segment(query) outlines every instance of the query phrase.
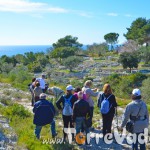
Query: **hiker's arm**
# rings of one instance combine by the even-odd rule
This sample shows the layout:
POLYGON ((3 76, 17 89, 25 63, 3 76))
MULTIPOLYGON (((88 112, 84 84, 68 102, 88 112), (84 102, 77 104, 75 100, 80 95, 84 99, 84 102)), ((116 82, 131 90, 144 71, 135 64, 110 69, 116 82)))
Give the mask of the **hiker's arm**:
POLYGON ((33 113, 35 113, 37 109, 38 105, 39 104, 34 104, 33 111, 33 113))
POLYGON ((116 97, 113 95, 112 94, 113 98, 113 107, 117 107, 116 97))
POLYGON ((99 94, 97 101, 97 107, 99 107, 100 109, 101 101, 101 96, 102 96, 99 92, 98 96, 99 94))
POLYGON ((56 105, 59 110, 63 110, 62 109, 61 103, 63 103, 63 96, 61 97, 56 101, 56 105))
POLYGON ((130 108, 131 107, 127 106, 123 115, 123 120, 121 125, 122 129, 126 124, 129 118, 130 118, 131 110, 130 112, 130 108))
POLYGON ((97 97, 99 92, 95 92, 91 89, 88 90, 90 91, 88 91, 90 96, 97 97))

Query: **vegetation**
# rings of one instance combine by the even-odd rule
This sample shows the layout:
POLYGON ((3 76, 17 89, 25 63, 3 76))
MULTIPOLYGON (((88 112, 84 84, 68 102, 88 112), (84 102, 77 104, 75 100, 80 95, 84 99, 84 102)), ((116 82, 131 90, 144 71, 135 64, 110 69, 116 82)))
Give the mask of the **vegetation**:
POLYGON ((120 56, 118 62, 122 64, 124 69, 129 68, 130 68, 130 74, 132 69, 133 68, 138 68, 138 64, 140 63, 140 59, 137 53, 135 52, 130 53, 126 52, 123 52, 120 56))
POLYGON ((107 43, 111 45, 111 51, 112 49, 112 44, 118 43, 117 42, 119 35, 118 33, 107 33, 109 34, 104 35, 104 39, 105 39, 107 43))
POLYGON ((97 57, 105 56, 107 52, 108 53, 109 52, 108 49, 108 47, 106 43, 101 43, 99 44, 95 43, 91 45, 88 45, 87 52, 89 55, 94 56, 99 56, 97 57))
MULTIPOLYGON (((5 55, 0 57, 0 82, 9 83, 14 87, 18 89, 27 90, 27 86, 30 82, 35 73, 47 72, 47 80, 50 86, 58 86, 64 90, 67 84, 71 84, 75 87, 82 87, 85 81, 90 79, 90 80, 94 81, 95 79, 100 81, 98 88, 105 83, 111 84, 114 94, 116 95, 118 104, 123 107, 127 105, 130 101, 131 92, 133 88, 138 87, 142 90, 142 95, 147 104, 150 105, 150 91, 149 86, 150 80, 150 76, 143 74, 139 73, 133 74, 123 74, 123 70, 118 64, 117 61, 122 65, 124 69, 130 68, 130 73, 133 68, 138 68, 140 62, 140 67, 145 64, 149 66, 150 60, 150 47, 138 46, 146 42, 147 42, 149 31, 149 21, 144 18, 139 18, 133 22, 127 33, 125 36, 128 40, 124 45, 121 50, 120 54, 114 51, 110 52, 106 43, 95 44, 89 45, 85 51, 81 51, 82 44, 78 42, 78 38, 68 35, 54 43, 52 49, 47 53, 36 53, 30 52, 23 55, 19 54, 14 56, 9 57, 5 55), (70 77, 70 72, 79 72, 80 66, 82 71, 89 72, 84 77, 80 79, 77 77, 70 77), (109 76, 96 78, 101 71, 111 72, 109 76), (106 59, 108 55, 111 60, 106 59), (88 58, 83 56, 93 56, 88 58), (113 63, 118 65, 111 66, 113 63), (108 69, 109 65, 112 69, 108 69), (120 71, 118 74, 113 72, 117 72, 120 71), (68 77, 63 77, 64 74, 68 77)), ((34 128, 33 122, 33 115, 29 112, 22 106, 14 103, 10 100, 11 95, 12 96, 21 98, 25 95, 20 95, 16 93, 12 94, 9 90, 5 90, 4 94, 10 97, 1 97, 0 101, 8 107, 0 106, 0 114, 4 115, 10 120, 10 124, 13 128, 17 134, 18 138, 18 145, 32 150, 36 149, 37 150, 54 149, 59 150, 68 149, 72 149, 71 145, 59 145, 42 144, 42 140, 40 141, 36 139, 33 132, 34 128)), ((112 45, 117 42, 119 35, 118 33, 107 33, 104 37, 107 43, 112 45)), ((42 131, 42 135, 47 138, 51 138, 49 135, 49 126, 46 126, 42 131)), ((97 107, 93 112, 98 116, 99 111, 97 107)), ((62 129, 58 127, 58 131, 62 129)), ((60 131, 59 136, 62 136, 60 131)), ((58 115, 57 118, 61 119, 58 115)), ((53 101, 55 104, 55 99, 53 101)), ((58 122, 55 124, 58 125, 58 122)))
POLYGON ((68 67, 71 73, 73 69, 79 65, 82 61, 83 60, 79 57, 73 56, 71 56, 69 57, 65 59, 64 59, 63 64, 65 67, 66 65, 67 69, 68 67))
MULTIPOLYGON (((133 88, 137 87, 141 88, 142 87, 142 83, 146 78, 147 80, 147 76, 140 73, 135 73, 137 74, 133 74, 126 76, 120 76, 117 74, 113 74, 108 77, 107 77, 103 79, 103 83, 107 83, 111 84, 112 88, 114 93, 117 97, 122 98, 130 99, 131 93, 133 88)), ((142 95, 144 94, 143 92, 142 95)))
POLYGON ((128 27, 127 30, 128 30, 126 34, 123 35, 128 39, 126 40, 130 40, 130 39, 135 41, 139 44, 141 45, 145 43, 147 43, 147 45, 148 45, 147 41, 149 40, 150 28, 150 20, 148 20, 145 18, 138 18, 134 21, 133 21, 129 29, 128 27))

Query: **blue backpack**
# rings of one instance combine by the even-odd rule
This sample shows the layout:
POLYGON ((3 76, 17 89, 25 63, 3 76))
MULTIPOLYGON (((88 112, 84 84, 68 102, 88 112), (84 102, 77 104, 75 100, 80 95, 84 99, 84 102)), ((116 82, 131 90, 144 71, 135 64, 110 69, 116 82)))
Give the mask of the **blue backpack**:
POLYGON ((68 116, 74 115, 73 114, 73 108, 72 110, 71 100, 73 95, 71 95, 68 99, 64 96, 63 96, 65 100, 63 111, 63 115, 68 116))
MULTIPOLYGON (((111 110, 109 109, 113 106, 112 105, 110 106, 110 103, 108 99, 113 95, 111 94, 108 98, 104 97, 104 99, 101 103, 100 111, 102 114, 106 114, 111 110)), ((104 96, 104 95, 105 94, 101 95, 104 96)))

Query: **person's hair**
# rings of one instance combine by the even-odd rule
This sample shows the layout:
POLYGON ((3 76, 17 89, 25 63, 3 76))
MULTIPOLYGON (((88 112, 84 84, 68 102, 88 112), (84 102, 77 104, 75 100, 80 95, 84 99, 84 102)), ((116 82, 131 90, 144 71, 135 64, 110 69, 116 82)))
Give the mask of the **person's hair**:
POLYGON ((84 84, 84 86, 91 86, 92 85, 92 81, 91 80, 87 80, 84 84))
POLYGON ((40 85, 39 81, 38 83, 37 81, 35 84, 36 87, 39 87, 40 85))
POLYGON ((82 88, 78 87, 77 88, 76 87, 74 91, 77 92, 81 91, 81 89, 82 88))
POLYGON ((83 99, 83 92, 81 91, 78 92, 78 97, 79 99, 83 99))
POLYGON ((137 96, 136 96, 132 94, 132 99, 135 100, 139 100, 143 97, 141 95, 137 96))
POLYGON ((35 82, 36 80, 36 78, 32 78, 32 82, 35 82))
POLYGON ((110 85, 109 84, 105 84, 103 87, 103 92, 106 94, 112 94, 112 90, 110 85))
POLYGON ((45 93, 41 93, 40 95, 40 99, 46 99, 46 95, 47 96, 45 93))
POLYGON ((42 74, 42 78, 46 78, 46 75, 44 74, 42 74))

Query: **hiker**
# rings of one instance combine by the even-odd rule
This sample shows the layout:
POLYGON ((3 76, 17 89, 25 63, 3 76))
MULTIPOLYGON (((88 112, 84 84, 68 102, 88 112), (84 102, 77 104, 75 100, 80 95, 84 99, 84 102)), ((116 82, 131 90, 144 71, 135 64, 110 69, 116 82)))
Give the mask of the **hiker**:
POLYGON ((39 81, 41 89, 42 89, 43 93, 47 92, 46 91, 46 87, 45 84, 46 86, 45 79, 46 77, 43 73, 41 77, 42 78, 38 78, 35 80, 39 81))
POLYGON ((97 105, 100 109, 101 115, 102 113, 103 129, 103 140, 104 138, 107 133, 111 133, 112 122, 115 114, 117 110, 117 106, 116 99, 112 92, 111 86, 109 84, 105 84, 103 87, 103 92, 100 92, 98 99, 98 103, 97 105))
MULTIPOLYGON (((78 92, 82 90, 81 89, 80 87, 76 87, 74 90, 74 94, 73 94, 78 100, 78 92)), ((83 92, 83 100, 86 100, 86 96, 83 92)))
POLYGON ((80 133, 80 131, 81 133, 83 129, 82 129, 83 127, 87 135, 89 132, 89 126, 87 125, 85 119, 86 121, 86 117, 89 117, 90 119, 91 115, 90 107, 87 101, 83 100, 83 93, 84 92, 80 91, 78 93, 78 100, 74 103, 73 110, 73 123, 75 123, 76 133, 76 135, 80 133))
MULTIPOLYGON (((63 120, 64 128, 69 128, 67 127, 73 128, 72 119, 73 111, 72 109, 74 104, 77 100, 77 98, 72 94, 74 87, 73 89, 72 85, 68 85, 66 88, 66 95, 61 96, 58 100, 57 99, 56 105, 58 108, 58 109, 62 111, 62 116, 63 120)), ((64 137, 64 141, 66 141, 67 135, 64 131, 63 129, 64 137)))
MULTIPOLYGON (((133 122, 134 122, 133 131, 134 132, 131 132, 136 134, 136 140, 135 144, 133 141, 132 148, 134 150, 138 150, 138 144, 140 144, 140 150, 146 150, 146 146, 145 143, 141 144, 139 143, 138 138, 138 137, 140 133, 144 133, 144 129, 147 128, 148 128, 149 122, 149 117, 148 110, 146 104, 142 99, 141 101, 141 92, 138 88, 134 88, 136 89, 133 89, 131 99, 132 97, 132 102, 129 103, 126 107, 123 117, 122 123, 120 129, 122 132, 123 128, 124 127, 125 127, 128 121, 129 120, 133 122)), ((142 136, 143 141, 144 140, 144 136, 142 136)))
POLYGON ((35 87, 35 84, 36 78, 33 78, 32 81, 32 83, 28 84, 29 90, 31 93, 31 106, 34 106, 34 95, 33 91, 35 87))
POLYGON ((56 98, 57 99, 61 97, 61 96, 65 94, 63 90, 58 87, 54 87, 56 86, 48 88, 48 92, 50 95, 54 95, 56 98))
POLYGON ((39 97, 42 92, 43 94, 43 92, 40 86, 40 83, 38 81, 35 83, 35 87, 33 91, 34 97, 34 102, 37 102, 38 101, 40 97, 39 97))
POLYGON ((82 89, 83 92, 86 96, 86 100, 89 104, 91 112, 91 120, 93 118, 94 106, 94 102, 92 98, 93 97, 97 97, 99 92, 98 93, 98 89, 91 89, 92 85, 92 81, 91 80, 87 80, 84 84, 84 87, 82 89))
POLYGON ((50 101, 46 100, 46 95, 47 94, 44 93, 40 94, 40 100, 34 104, 33 113, 34 111, 34 118, 33 123, 36 125, 35 130, 35 134, 38 139, 40 138, 40 134, 42 127, 48 124, 52 125, 51 126, 51 131, 53 139, 57 134, 55 128, 55 122, 54 118, 55 114, 55 109, 53 105, 50 101))

